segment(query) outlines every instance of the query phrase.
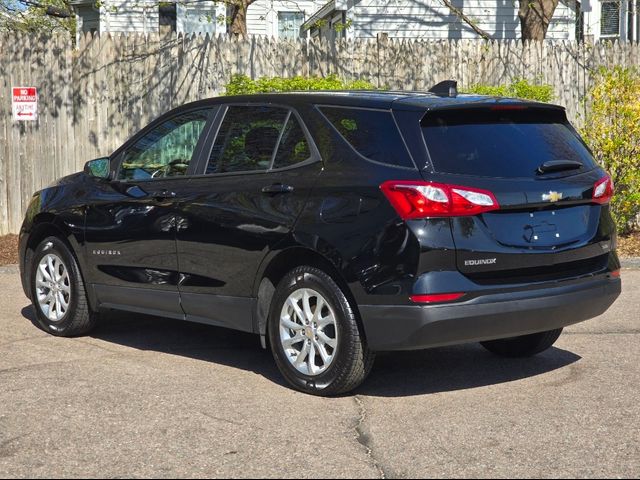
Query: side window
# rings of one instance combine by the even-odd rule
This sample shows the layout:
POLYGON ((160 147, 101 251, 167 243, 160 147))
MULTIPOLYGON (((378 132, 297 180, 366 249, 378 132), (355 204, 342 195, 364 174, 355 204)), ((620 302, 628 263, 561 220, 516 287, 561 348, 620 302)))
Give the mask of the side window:
POLYGON ((144 180, 158 178, 181 176, 186 174, 200 137, 208 120, 208 110, 203 110, 179 115, 163 123, 148 133, 125 152, 118 176, 119 180, 144 180))
POLYGON ((276 147, 289 112, 284 108, 256 106, 232 106, 228 109, 215 141, 206 172, 208 174, 235 172, 262 171, 270 168, 276 147))
POLYGON ((291 114, 284 130, 275 158, 273 168, 275 169, 288 167, 307 160, 311 157, 311 151, 306 137, 298 119, 292 114, 291 114))
POLYGON ((363 156, 374 161, 396 166, 416 168, 408 153, 399 131, 393 118, 391 112, 382 110, 371 110, 335 107, 321 107, 321 112, 355 150, 363 156))

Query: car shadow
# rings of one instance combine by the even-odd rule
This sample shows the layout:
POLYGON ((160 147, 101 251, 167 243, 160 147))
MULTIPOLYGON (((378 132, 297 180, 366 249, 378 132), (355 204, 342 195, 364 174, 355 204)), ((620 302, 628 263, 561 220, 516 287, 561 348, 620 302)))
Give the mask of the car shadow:
MULTIPOLYGON (((566 367, 580 360, 580 356, 568 351, 554 347, 536 357, 521 359, 504 359, 489 353, 476 343, 410 352, 379 353, 369 379, 354 393, 368 396, 391 397, 402 397, 469 389, 511 382, 540 375, 566 367)), ((146 351, 155 351, 223 365, 256 373, 281 386, 286 386, 269 352, 260 348, 257 336, 222 328, 122 312, 109 312, 104 314, 99 326, 91 333, 91 337, 115 344, 146 351)), ((36 325, 33 307, 29 306, 22 309, 22 315, 36 325)))
POLYGON ((517 359, 499 357, 487 351, 480 345, 476 343, 463 345, 444 347, 412 352, 397 352, 380 354, 366 383, 361 386, 356 393, 369 396, 388 397, 396 397, 420 395, 470 389, 506 383, 536 376, 566 367, 581 360, 581 357, 569 351, 554 347, 534 357, 517 359))
MULTIPOLYGON (((145 351, 154 351, 227 366, 256 373, 281 386, 287 386, 280 374, 269 351, 263 350, 256 335, 200 324, 125 312, 109 311, 102 314, 98 326, 90 333, 89 337, 118 345, 145 351)), ((35 313, 31 305, 22 309, 22 315, 36 326, 35 313)))

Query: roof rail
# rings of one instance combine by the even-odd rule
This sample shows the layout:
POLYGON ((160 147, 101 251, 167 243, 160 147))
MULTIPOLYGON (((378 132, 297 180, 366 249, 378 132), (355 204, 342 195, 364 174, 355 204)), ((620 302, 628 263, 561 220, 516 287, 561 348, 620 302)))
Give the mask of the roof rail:
POLYGON ((458 95, 457 86, 457 81, 453 80, 447 80, 439 83, 430 88, 429 92, 439 96, 446 97, 455 97, 458 95))

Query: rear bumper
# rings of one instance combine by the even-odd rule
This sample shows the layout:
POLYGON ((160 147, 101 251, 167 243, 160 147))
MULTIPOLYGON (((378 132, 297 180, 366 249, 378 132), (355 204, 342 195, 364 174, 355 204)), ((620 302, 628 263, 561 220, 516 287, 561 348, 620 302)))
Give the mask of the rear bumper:
POLYGON ((410 305, 398 306, 360 305, 360 311, 369 347, 375 351, 413 350, 518 336, 565 327, 601 315, 612 305, 621 292, 621 280, 607 274, 568 285, 491 294, 474 298, 466 302, 437 305, 421 306, 410 305))

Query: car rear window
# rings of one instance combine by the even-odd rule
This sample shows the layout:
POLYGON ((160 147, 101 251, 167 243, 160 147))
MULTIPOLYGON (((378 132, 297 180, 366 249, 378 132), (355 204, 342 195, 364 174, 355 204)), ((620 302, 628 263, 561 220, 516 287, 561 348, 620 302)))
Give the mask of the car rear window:
POLYGON ((539 166, 548 161, 561 160, 577 161, 583 164, 583 169, 565 172, 571 174, 595 168, 595 163, 589 151, 569 124, 563 112, 552 110, 535 110, 526 108, 521 110, 493 110, 489 109, 440 111, 428 113, 421 122, 422 130, 436 172, 491 177, 518 178, 535 176, 539 166))
POLYGON ((395 166, 416 168, 408 152, 392 115, 390 111, 336 107, 328 107, 322 106, 321 111, 330 122, 353 148, 361 155, 370 160, 395 166))

